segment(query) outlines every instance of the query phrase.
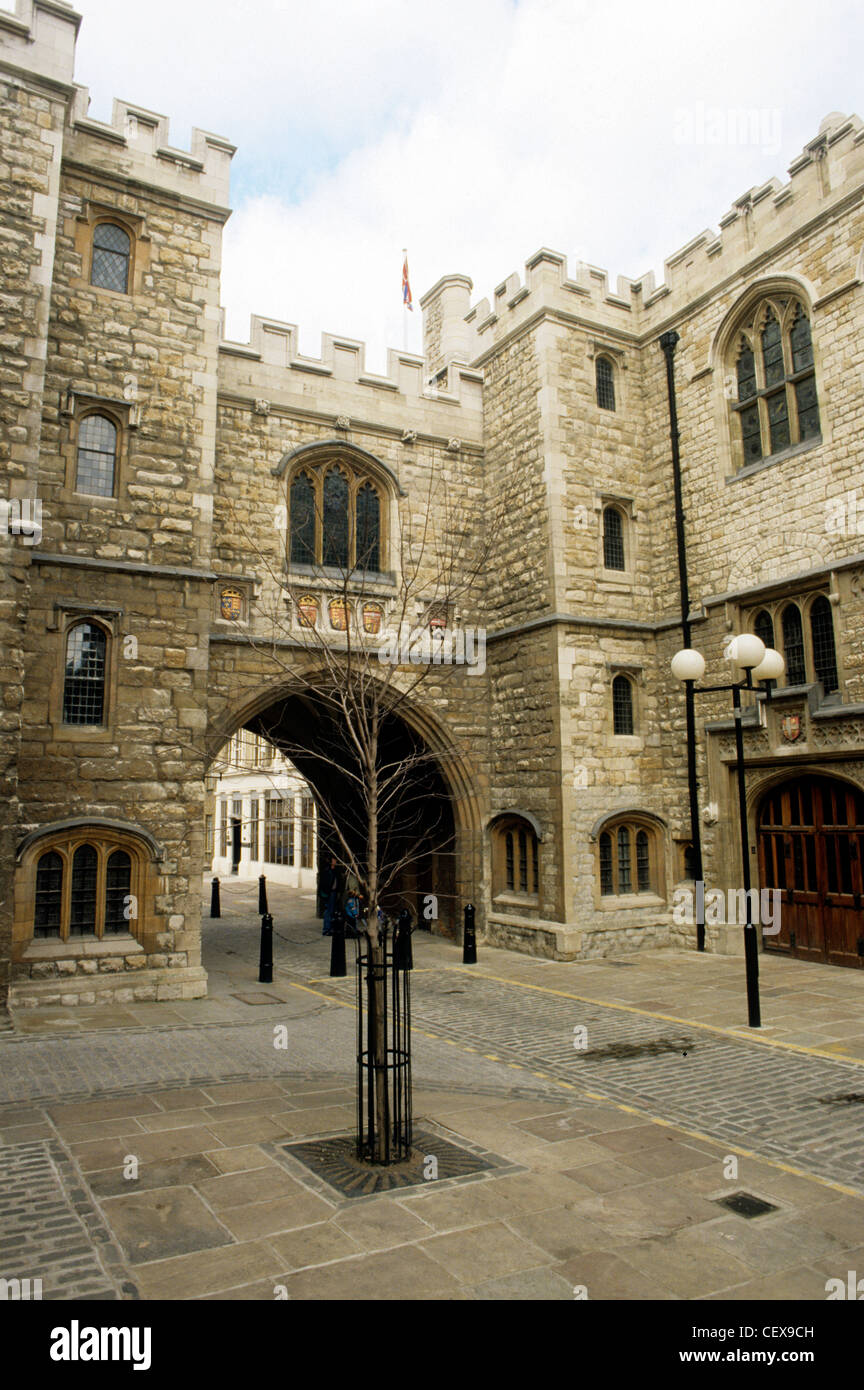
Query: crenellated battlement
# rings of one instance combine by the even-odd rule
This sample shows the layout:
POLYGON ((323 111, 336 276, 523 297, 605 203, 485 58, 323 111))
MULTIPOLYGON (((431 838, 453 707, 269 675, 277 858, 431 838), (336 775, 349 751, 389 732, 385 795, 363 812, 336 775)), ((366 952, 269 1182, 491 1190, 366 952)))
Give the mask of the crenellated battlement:
POLYGON ((223 355, 260 364, 264 367, 370 389, 377 392, 394 393, 426 402, 480 409, 482 397, 482 374, 466 365, 454 364, 449 372, 446 386, 429 381, 427 362, 423 357, 404 351, 388 349, 386 375, 368 372, 365 361, 366 347, 364 342, 326 333, 322 335, 321 355, 317 359, 299 352, 297 325, 252 315, 249 342, 245 344, 222 339, 219 350, 223 355))
POLYGON ((0 68, 27 77, 42 79, 54 86, 70 88, 73 81, 75 45, 82 18, 65 0, 15 0, 15 12, 0 11, 0 68))
POLYGON ((168 117, 131 103, 114 99, 110 124, 96 120, 89 115, 90 95, 86 87, 76 85, 69 123, 69 135, 65 151, 67 160, 94 166, 129 178, 133 178, 195 200, 210 203, 227 211, 231 160, 237 148, 223 137, 197 128, 192 129, 191 151, 180 150, 170 144, 168 117))
POLYGON ((470 304, 471 280, 463 275, 444 276, 422 299, 426 353, 431 363, 475 362, 541 310, 573 314, 601 322, 606 331, 636 334, 653 331, 654 324, 747 266, 748 262, 801 230, 810 219, 844 199, 855 187, 864 183, 864 125, 858 116, 832 113, 822 121, 819 133, 789 165, 790 180, 784 184, 774 177, 742 194, 719 220, 718 230, 704 230, 664 261, 664 281, 658 285, 652 271, 634 279, 618 275, 614 292, 610 288, 608 271, 580 261, 571 272, 565 255, 543 247, 525 263, 524 279, 512 273, 496 287, 492 295, 470 304))

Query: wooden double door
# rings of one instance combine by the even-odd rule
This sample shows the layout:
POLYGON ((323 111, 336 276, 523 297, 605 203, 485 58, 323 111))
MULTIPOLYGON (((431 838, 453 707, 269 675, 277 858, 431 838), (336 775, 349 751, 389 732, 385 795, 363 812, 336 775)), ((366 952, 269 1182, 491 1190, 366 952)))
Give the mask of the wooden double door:
POLYGON ((782 891, 779 934, 763 936, 764 948, 804 959, 860 968, 864 965, 864 793, 849 784, 826 776, 806 775, 778 784, 763 798, 758 811, 758 847, 761 888, 776 888, 782 891))

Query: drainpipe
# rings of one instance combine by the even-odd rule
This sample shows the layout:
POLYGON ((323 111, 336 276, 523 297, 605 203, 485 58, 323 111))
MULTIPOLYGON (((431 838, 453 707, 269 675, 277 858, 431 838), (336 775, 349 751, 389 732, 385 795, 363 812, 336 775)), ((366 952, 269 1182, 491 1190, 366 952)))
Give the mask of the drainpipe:
MULTIPOLYGON (((675 515, 683 647, 691 648, 690 604, 680 463, 678 418, 674 369, 674 353, 680 338, 676 331, 671 330, 660 336, 659 343, 665 357, 668 399, 670 441, 673 472, 675 515)), ((696 759, 695 699, 693 681, 687 681, 685 687, 687 761, 691 835, 696 896, 695 910, 698 952, 705 950, 704 889, 696 759)))

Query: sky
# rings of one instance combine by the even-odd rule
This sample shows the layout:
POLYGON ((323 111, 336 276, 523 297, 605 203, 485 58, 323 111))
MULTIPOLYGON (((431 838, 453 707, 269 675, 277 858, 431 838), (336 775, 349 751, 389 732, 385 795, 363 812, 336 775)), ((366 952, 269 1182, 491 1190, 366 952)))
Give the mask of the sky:
POLYGON ((188 149, 192 125, 226 136, 239 147, 232 168, 232 216, 225 230, 222 294, 229 338, 247 342, 251 312, 299 325, 301 351, 318 357, 324 331, 367 342, 366 369, 385 371, 387 347, 422 350, 420 295, 446 273, 469 274, 476 303, 544 245, 617 275, 663 277, 663 261, 705 228, 714 228, 737 196, 775 176, 780 178, 829 112, 859 112, 864 9, 859 0, 766 0, 662 0, 656 5, 621 0, 436 0, 432 6, 404 0, 149 0, 142 7, 110 0, 78 0, 82 16, 75 80, 91 89, 91 116, 108 121, 114 96, 170 116, 172 145, 188 149), (407 248, 415 311, 406 315, 401 302, 402 247, 407 248))

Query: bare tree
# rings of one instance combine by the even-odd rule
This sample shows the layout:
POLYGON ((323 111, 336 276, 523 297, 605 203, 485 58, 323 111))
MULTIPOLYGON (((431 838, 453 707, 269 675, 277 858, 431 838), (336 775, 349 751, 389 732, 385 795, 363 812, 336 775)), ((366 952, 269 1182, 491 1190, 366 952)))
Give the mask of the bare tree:
MULTIPOLYGON (((270 612, 259 608, 247 639, 279 673, 288 674, 310 720, 301 737, 293 736, 278 709, 256 721, 256 730, 272 741, 313 785, 324 842, 343 873, 356 881, 365 910, 363 925, 372 966, 382 964, 386 948, 379 912, 407 868, 426 855, 449 848, 453 831, 438 770, 454 750, 432 750, 411 730, 410 707, 425 684, 451 676, 458 665, 485 669, 485 630, 460 624, 462 615, 480 610, 490 539, 497 532, 496 518, 484 514, 481 539, 479 522, 453 501, 443 480, 430 477, 420 509, 412 514, 405 503, 397 509, 395 556, 388 585, 379 572, 379 536, 350 535, 344 548, 354 550, 354 561, 320 568, 274 565, 248 532, 244 539, 269 578, 270 612)), ((370 997, 371 1047, 375 1056, 377 1129, 382 1145, 386 1123, 386 1045, 383 1000, 370 997)), ((320 535, 326 519, 318 513, 314 519, 320 535)), ((383 969, 375 974, 383 992, 383 969)))

